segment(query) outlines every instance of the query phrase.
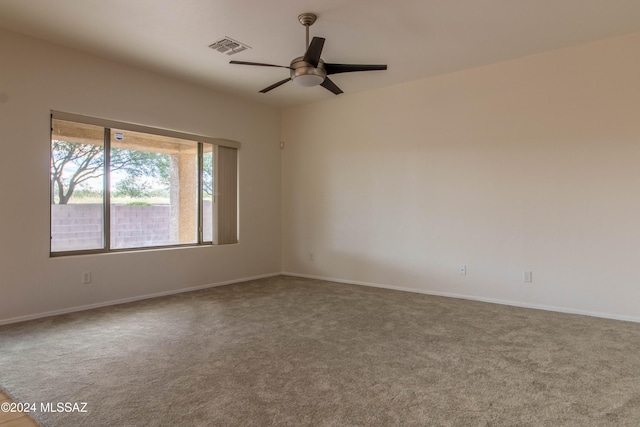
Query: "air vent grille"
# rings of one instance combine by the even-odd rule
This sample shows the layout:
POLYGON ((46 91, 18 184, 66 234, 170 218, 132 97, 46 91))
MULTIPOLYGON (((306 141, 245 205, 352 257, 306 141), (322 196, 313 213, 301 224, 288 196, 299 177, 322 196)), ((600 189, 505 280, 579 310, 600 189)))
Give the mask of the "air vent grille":
POLYGON ((247 45, 232 39, 228 37, 225 37, 209 45, 210 48, 215 50, 221 53, 225 53, 228 55, 233 55, 243 51, 251 47, 247 45))

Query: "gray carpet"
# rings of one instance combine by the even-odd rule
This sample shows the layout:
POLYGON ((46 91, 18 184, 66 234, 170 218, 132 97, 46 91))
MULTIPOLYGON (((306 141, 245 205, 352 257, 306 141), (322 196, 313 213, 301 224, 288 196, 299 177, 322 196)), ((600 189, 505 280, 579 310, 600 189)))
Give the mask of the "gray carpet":
POLYGON ((481 426, 640 426, 640 324, 540 311, 290 277, 278 277, 0 327, 0 387, 20 402, 87 402, 88 413, 35 413, 35 419, 45 426, 154 426, 158 425, 249 426, 385 426, 394 425, 481 426))

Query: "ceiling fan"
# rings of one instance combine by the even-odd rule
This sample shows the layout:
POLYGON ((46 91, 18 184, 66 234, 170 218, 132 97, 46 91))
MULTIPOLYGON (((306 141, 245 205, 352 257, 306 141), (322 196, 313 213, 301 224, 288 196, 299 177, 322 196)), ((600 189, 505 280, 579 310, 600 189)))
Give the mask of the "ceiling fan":
POLYGON ((306 44, 307 48, 304 56, 298 57, 292 60, 290 65, 286 66, 262 63, 230 60, 231 64, 273 67, 285 68, 290 70, 290 77, 282 80, 272 85, 261 90, 260 93, 266 93, 290 81, 305 87, 320 85, 336 95, 344 92, 327 76, 340 73, 363 71, 386 70, 388 65, 339 64, 335 63, 326 63, 321 59, 321 55, 325 39, 320 37, 314 37, 309 44, 309 27, 316 21, 317 17, 314 13, 304 13, 298 16, 298 20, 306 29, 306 44))

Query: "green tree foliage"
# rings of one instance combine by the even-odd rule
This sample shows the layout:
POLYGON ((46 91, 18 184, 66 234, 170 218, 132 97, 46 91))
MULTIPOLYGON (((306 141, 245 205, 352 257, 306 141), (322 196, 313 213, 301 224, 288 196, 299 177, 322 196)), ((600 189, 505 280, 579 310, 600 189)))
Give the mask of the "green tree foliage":
POLYGON ((203 192, 209 196, 213 196, 213 157, 211 153, 205 153, 203 157, 203 169, 202 173, 203 181, 203 192))
POLYGON ((150 197, 152 189, 149 183, 139 177, 131 175, 130 174, 116 183, 115 188, 115 195, 123 197, 128 196, 134 198, 139 198, 150 197))
POLYGON ((104 156, 103 147, 98 145, 82 144, 54 140, 52 143, 51 160, 51 203, 55 205, 55 195, 57 194, 59 204, 67 204, 73 193, 79 185, 93 178, 99 177, 103 175, 104 156))
MULTIPOLYGON (((51 203, 55 205, 56 195, 59 204, 67 204, 76 189, 84 183, 92 179, 99 178, 104 175, 104 148, 99 145, 74 143, 54 140, 52 144, 51 161, 51 203)), ((153 177, 168 181, 169 177, 169 156, 164 154, 114 148, 111 151, 111 172, 122 171, 126 173, 125 183, 120 187, 124 191, 130 191, 139 193, 144 190, 142 177, 153 177)))

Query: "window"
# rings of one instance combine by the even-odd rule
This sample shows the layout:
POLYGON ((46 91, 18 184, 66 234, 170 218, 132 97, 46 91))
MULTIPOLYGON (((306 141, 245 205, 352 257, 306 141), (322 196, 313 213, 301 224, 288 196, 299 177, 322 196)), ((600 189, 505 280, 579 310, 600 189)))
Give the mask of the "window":
POLYGON ((237 243, 237 151, 239 144, 234 142, 62 113, 53 111, 51 129, 51 166, 50 173, 51 197, 51 255, 103 252, 169 246, 237 243))

